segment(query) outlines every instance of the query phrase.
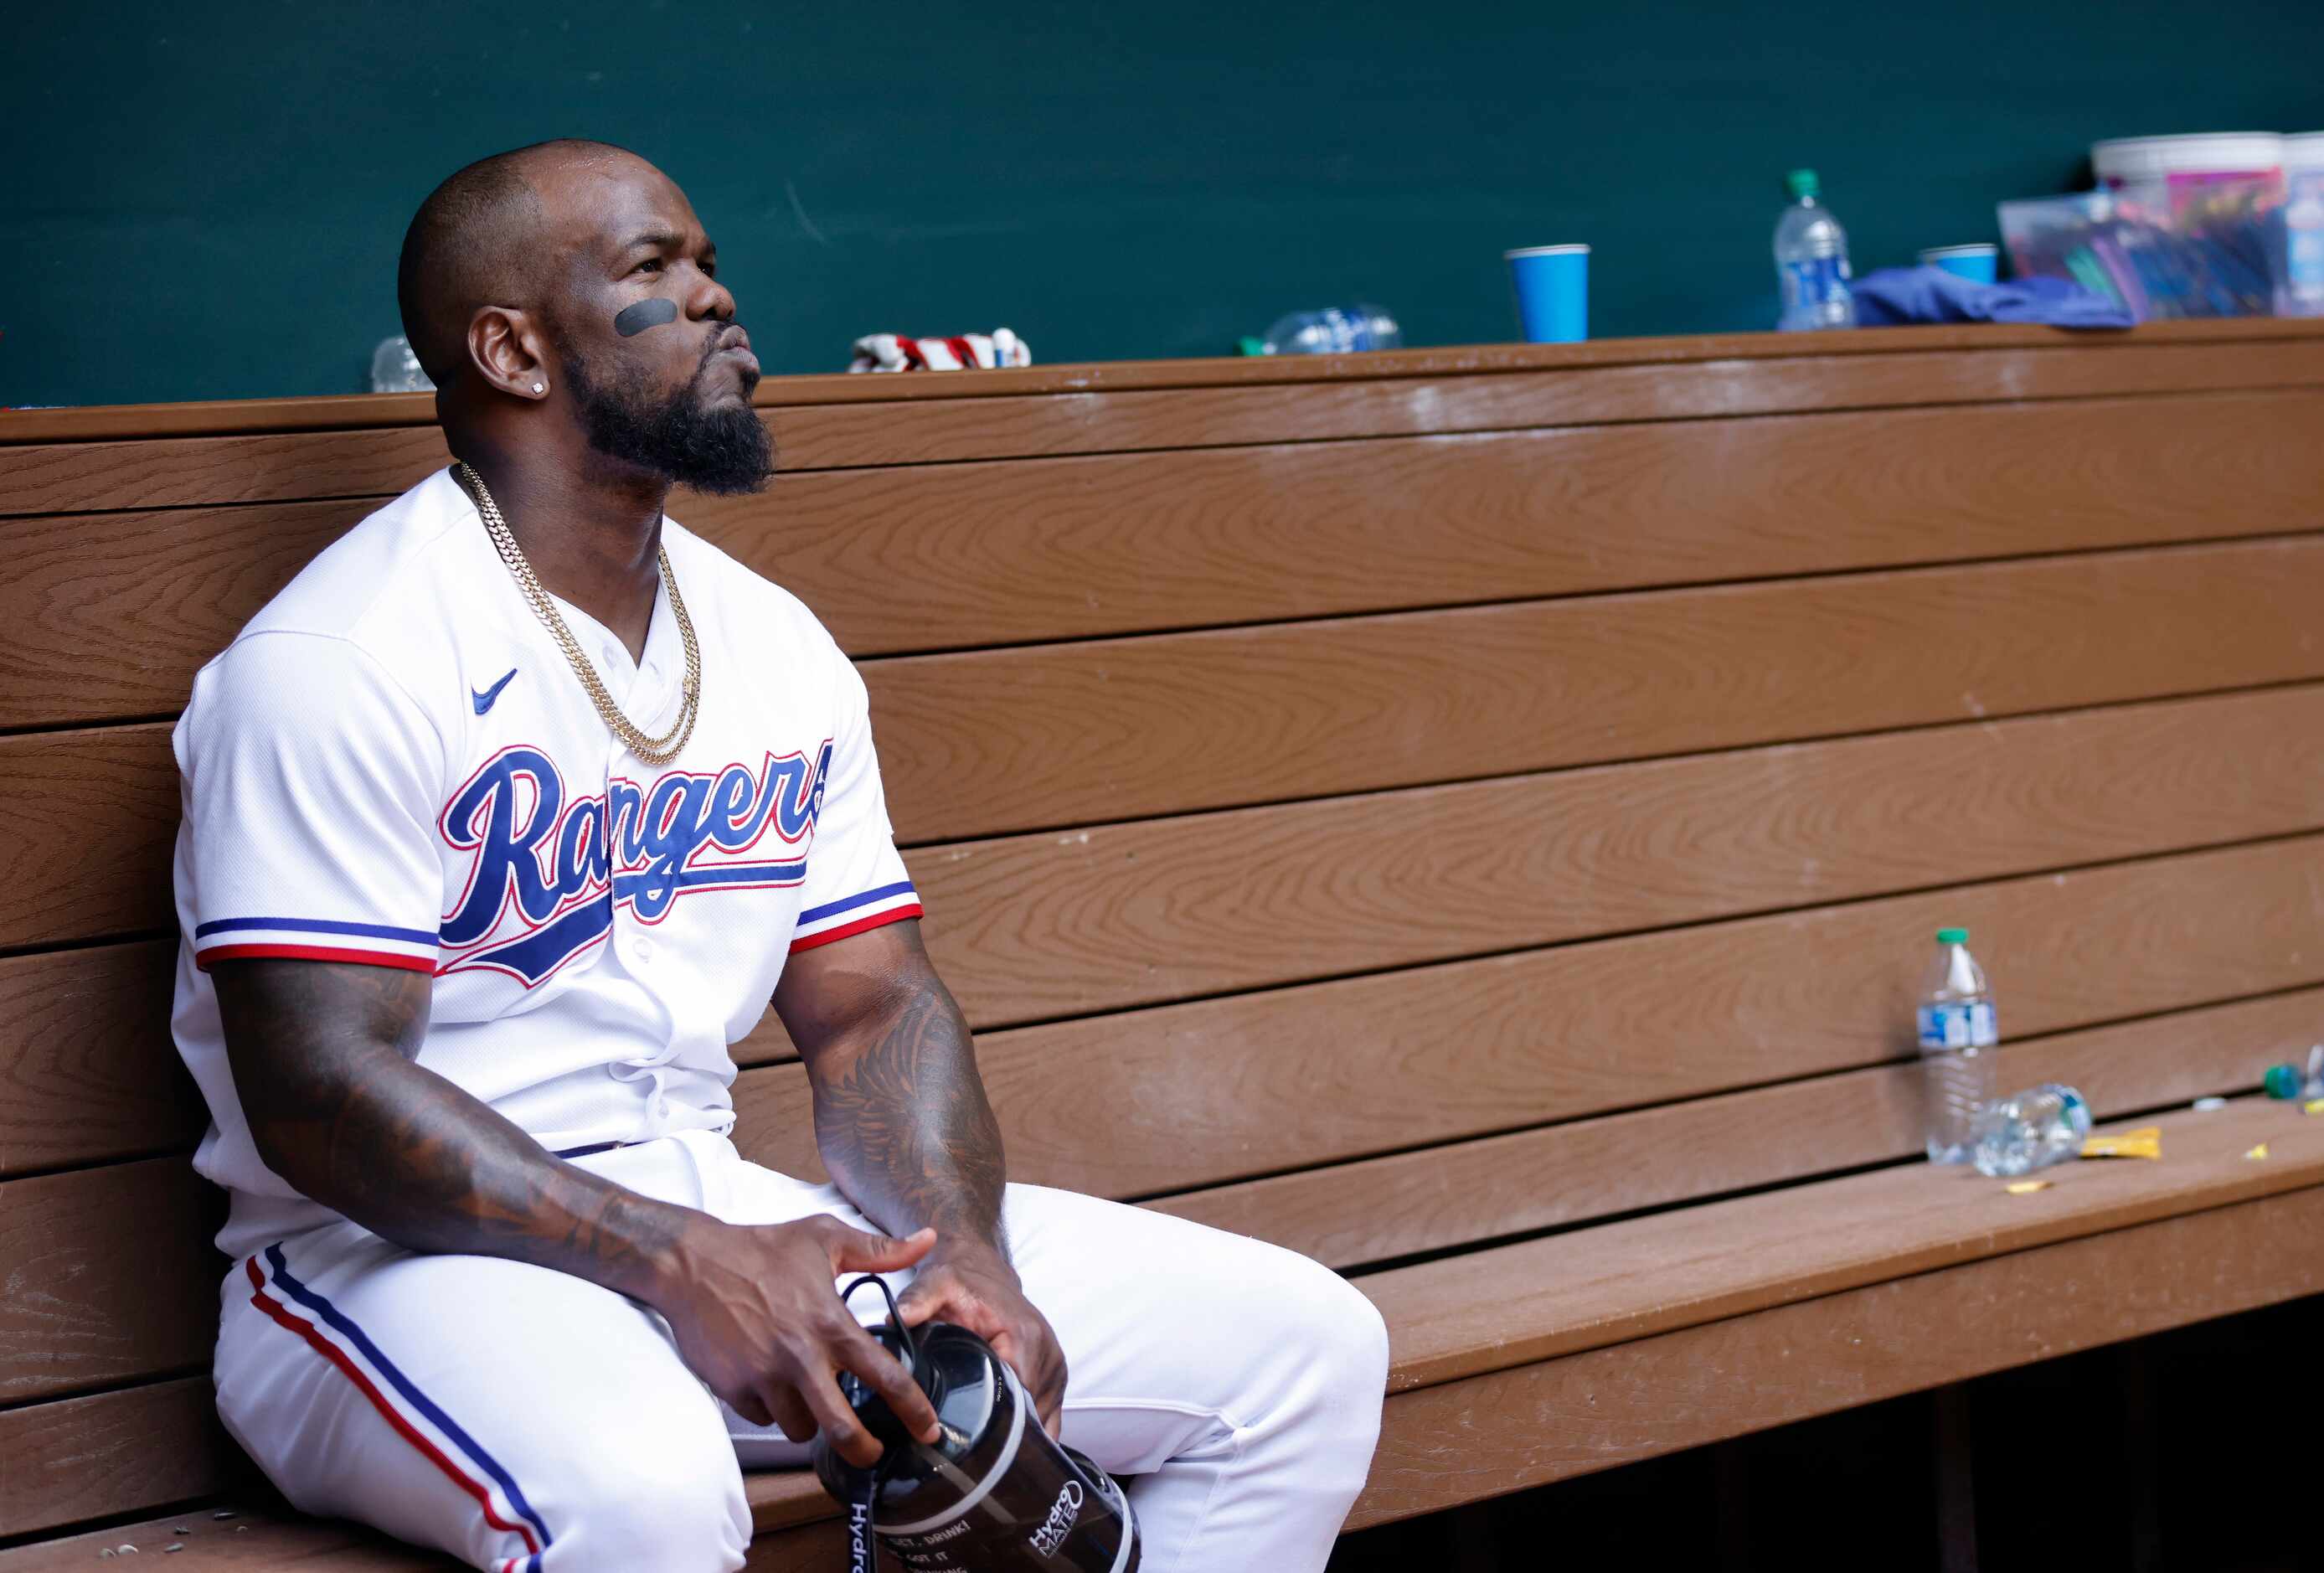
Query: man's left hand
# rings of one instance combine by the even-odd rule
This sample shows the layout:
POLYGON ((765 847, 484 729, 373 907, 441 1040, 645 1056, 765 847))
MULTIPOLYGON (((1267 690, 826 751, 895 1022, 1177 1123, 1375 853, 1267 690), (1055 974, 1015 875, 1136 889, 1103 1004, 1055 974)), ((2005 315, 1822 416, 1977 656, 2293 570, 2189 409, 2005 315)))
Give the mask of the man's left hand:
POLYGON ((1042 1424, 1053 1438, 1058 1434, 1067 1376, 1066 1362, 1047 1319, 1025 1297, 1017 1273, 999 1251, 986 1245, 955 1246, 941 1239, 899 1301, 905 1324, 915 1327, 932 1320, 950 1321, 981 1336, 1018 1374, 1034 1398, 1042 1424))

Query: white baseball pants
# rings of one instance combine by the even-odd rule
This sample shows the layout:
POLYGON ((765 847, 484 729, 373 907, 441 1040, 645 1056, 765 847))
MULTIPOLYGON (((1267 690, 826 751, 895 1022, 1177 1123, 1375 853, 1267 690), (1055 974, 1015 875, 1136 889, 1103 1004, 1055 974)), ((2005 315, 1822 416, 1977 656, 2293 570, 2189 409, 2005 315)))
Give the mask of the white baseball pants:
MULTIPOLYGON (((295 1235, 235 1263, 226 1282, 215 1375, 225 1424, 293 1504, 308 1512, 351 1518, 503 1573, 704 1573, 741 1568, 751 1534, 737 1449, 763 1462, 769 1439, 724 1409, 683 1365, 659 1317, 622 1296, 556 1272, 489 1257, 410 1254, 348 1223, 295 1235)), ((1054 1189, 1010 1185, 1003 1211, 1013 1257, 1030 1299, 1050 1319, 1070 1366, 1063 1439, 1126 1482, 1140 1523, 1148 1573, 1313 1573, 1323 1568, 1377 1443, 1388 1357, 1385 1329, 1371 1303, 1333 1272, 1291 1252, 1165 1216, 1054 1189)), ((823 1212, 872 1228, 839 1194, 743 1161, 724 1137, 691 1133, 576 1161, 629 1189, 739 1223, 772 1225, 823 1212)))

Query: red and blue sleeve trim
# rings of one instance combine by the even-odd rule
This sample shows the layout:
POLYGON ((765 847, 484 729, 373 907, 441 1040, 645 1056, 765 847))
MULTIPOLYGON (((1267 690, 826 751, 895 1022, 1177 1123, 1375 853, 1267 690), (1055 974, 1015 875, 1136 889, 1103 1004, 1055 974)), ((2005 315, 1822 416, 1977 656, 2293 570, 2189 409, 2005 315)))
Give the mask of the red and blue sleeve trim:
POLYGON ((814 948, 900 921, 921 918, 924 914, 922 907, 915 903, 908 906, 890 910, 837 928, 824 930, 808 937, 794 940, 790 949, 793 954, 814 948))
POLYGON ((273 944, 216 946, 196 951, 197 969, 207 970, 216 962, 255 958, 287 958, 363 964, 432 973, 437 969, 434 960, 392 952, 367 950, 351 948, 273 944))
POLYGON ((800 911, 790 948, 793 954, 842 939, 896 921, 919 918, 925 914, 912 884, 903 880, 800 911))
POLYGON ((252 958, 284 958, 351 962, 433 972, 438 959, 438 936, 429 930, 372 923, 272 916, 217 920, 198 925, 194 931, 196 967, 206 969, 216 961, 252 958))
POLYGON ((352 936, 434 946, 438 939, 434 931, 384 925, 285 917, 251 917, 212 921, 198 925, 194 932, 197 939, 225 931, 268 930, 352 936))

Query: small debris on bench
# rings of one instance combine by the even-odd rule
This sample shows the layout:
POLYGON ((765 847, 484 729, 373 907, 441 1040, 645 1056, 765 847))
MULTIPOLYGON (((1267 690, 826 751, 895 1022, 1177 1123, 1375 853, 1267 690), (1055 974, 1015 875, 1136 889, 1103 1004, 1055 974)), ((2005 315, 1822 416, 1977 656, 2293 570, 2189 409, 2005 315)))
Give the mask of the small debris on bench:
POLYGON ((230 1520, 237 1516, 237 1510, 219 1510, 213 1513, 211 1516, 214 1521, 230 1520))
POLYGON ((2248 1150, 2243 1156, 2247 1160, 2264 1160, 2271 1157, 2267 1143, 2263 1143, 2248 1150))
POLYGON ((189 1526, 180 1525, 173 1529, 172 1533, 180 1536, 189 1535, 192 1531, 189 1526))
POLYGON ((2304 1113, 2310 1115, 2324 1114, 2324 1096, 2310 1100, 2303 1106, 2304 1113))
POLYGON ((2148 1126, 2131 1131, 2105 1135, 2094 1135, 2086 1139, 2080 1155, 2084 1158, 2133 1158, 2159 1159, 2162 1131, 2159 1126, 2148 1126))
POLYGON ((2049 1188, 2052 1182, 2047 1180, 2027 1180, 2009 1183, 2005 1189, 2007 1193, 2013 1195, 2024 1195, 2032 1194, 2049 1188))
POLYGON ((172 1543, 164 1547, 164 1554, 177 1553, 184 1549, 182 1543, 172 1543))
POLYGON ((2208 1113, 2219 1111, 2227 1106, 2227 1100, 2220 1096, 2207 1096, 2196 1100, 2191 1106, 2195 1112, 2208 1113))

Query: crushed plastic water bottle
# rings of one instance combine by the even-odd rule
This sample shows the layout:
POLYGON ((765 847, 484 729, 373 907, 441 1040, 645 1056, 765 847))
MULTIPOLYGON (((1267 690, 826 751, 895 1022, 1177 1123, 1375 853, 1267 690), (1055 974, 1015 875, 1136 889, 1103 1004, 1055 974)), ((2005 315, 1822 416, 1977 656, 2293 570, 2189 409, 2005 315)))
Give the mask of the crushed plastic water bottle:
POLYGON ((2076 1089, 2059 1084, 2047 1084, 1990 1105, 1978 1121, 1973 1160, 1978 1173, 1990 1177, 2015 1177, 2078 1157, 2093 1124, 2087 1102, 2076 1089))
POLYGON ((1820 183, 1815 171, 1796 169, 1787 176, 1786 185, 1793 200, 1779 220, 1774 236, 1774 254, 1783 303, 1778 327, 1786 331, 1854 328, 1856 324, 1847 236, 1838 219, 1819 201, 1820 183))
POLYGON ((1993 1096, 1997 1042, 1997 1019, 1985 974, 1967 948, 1968 930, 1946 928, 1937 932, 1938 951, 1923 981, 1917 1021, 1926 1092, 1926 1147, 1931 1162, 1953 1163, 1969 1161, 1978 1115, 1993 1096))
POLYGON ((1360 303, 1351 307, 1295 313, 1280 319, 1258 343, 1257 353, 1264 355, 1296 354, 1334 354, 1398 348, 1403 344, 1399 325, 1384 308, 1360 303))

